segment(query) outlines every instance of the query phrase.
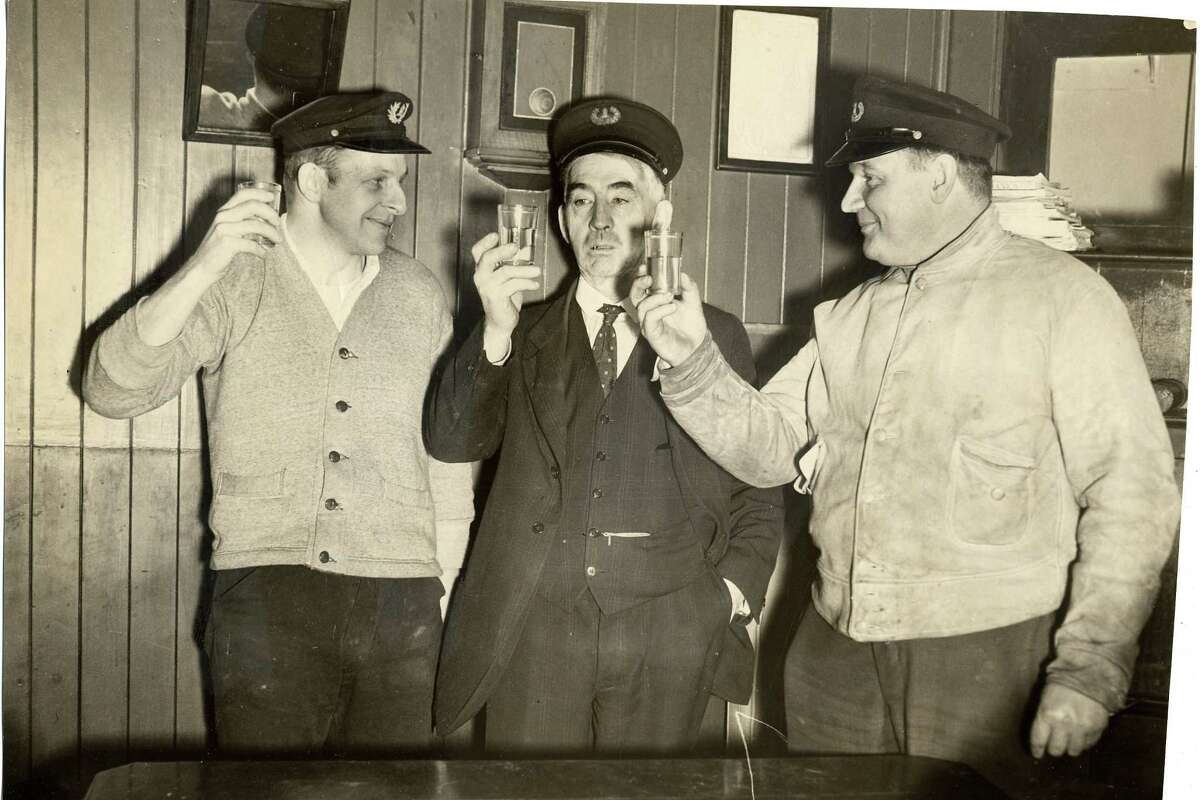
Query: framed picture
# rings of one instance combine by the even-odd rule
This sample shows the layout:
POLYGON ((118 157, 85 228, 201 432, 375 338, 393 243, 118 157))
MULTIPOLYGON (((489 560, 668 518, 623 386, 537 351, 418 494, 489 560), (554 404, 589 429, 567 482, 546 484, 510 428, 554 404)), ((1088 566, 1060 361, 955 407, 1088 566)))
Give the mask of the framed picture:
POLYGON ((350 0, 193 0, 188 35, 188 58, 184 98, 183 137, 187 140, 271 146, 270 127, 276 120, 316 98, 337 90, 345 41, 350 0))
POLYGON ((553 114, 561 107, 583 95, 588 15, 586 11, 575 11, 518 4, 505 4, 503 18, 500 127, 507 130, 545 131, 553 114))
POLYGON ((721 12, 719 66, 719 116, 717 169, 801 174, 816 173, 817 118, 819 84, 828 67, 829 9, 768 7, 725 7, 721 12))

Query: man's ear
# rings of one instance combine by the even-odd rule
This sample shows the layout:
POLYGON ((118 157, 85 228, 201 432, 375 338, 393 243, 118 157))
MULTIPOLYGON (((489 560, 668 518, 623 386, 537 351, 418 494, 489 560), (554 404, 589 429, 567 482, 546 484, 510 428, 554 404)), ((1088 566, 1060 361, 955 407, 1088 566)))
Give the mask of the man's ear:
POLYGON ((564 205, 559 204, 557 211, 557 216, 560 233, 561 233, 565 242, 569 245, 571 244, 568 228, 565 222, 565 218, 564 205))
POLYGON ((939 204, 945 201, 950 195, 957 180, 958 160, 952 155, 943 153, 934 157, 927 165, 927 169, 931 177, 931 193, 933 202, 939 204))
POLYGON ((323 168, 312 162, 307 162, 301 165, 297 173, 296 186, 300 194, 308 201, 315 204, 319 202, 320 198, 328 185, 328 175, 323 168))

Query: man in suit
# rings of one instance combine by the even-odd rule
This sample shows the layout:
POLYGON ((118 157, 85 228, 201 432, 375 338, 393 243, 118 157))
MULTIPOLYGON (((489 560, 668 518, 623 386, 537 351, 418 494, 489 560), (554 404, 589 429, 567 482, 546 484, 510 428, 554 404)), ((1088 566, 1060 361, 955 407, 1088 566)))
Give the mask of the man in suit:
MULTIPOLYGON (((749 699, 754 656, 743 622, 760 611, 777 552, 782 518, 778 491, 751 489, 719 468, 676 426, 658 398, 653 352, 641 339, 626 296, 642 261, 642 237, 682 159, 682 142, 669 120, 645 105, 617 98, 592 98, 567 109, 551 131, 550 152, 564 191, 557 222, 579 265, 579 279, 552 302, 522 309, 520 291, 538 288, 538 267, 505 265, 518 251, 490 234, 474 246, 475 282, 486 315, 435 380, 426 424, 431 454, 448 462, 500 457, 480 530, 448 617, 435 700, 436 727, 445 734, 471 719, 486 704, 487 749, 511 754, 634 753, 685 751, 694 744, 710 693, 741 703, 749 699)), ((704 310, 716 344, 746 380, 755 378, 748 339, 738 320, 707 305, 704 310)))

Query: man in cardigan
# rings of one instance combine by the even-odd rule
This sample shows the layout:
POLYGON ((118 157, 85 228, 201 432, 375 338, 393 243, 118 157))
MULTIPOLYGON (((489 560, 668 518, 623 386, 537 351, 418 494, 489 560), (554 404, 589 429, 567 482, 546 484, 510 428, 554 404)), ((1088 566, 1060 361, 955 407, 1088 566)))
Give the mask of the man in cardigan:
POLYGON ((1003 231, 990 204, 990 156, 1007 127, 957 96, 868 76, 856 84, 846 142, 828 164, 847 164, 852 178, 841 204, 862 229, 864 254, 887 268, 842 298, 816 307, 812 339, 759 393, 739 378, 709 341, 694 284, 686 280, 682 303, 634 289, 642 330, 664 361, 661 395, 674 416, 718 462, 751 484, 772 485, 788 479, 813 496, 812 535, 821 555, 812 606, 802 620, 786 664, 788 744, 803 751, 900 752, 967 762, 1016 796, 1044 796, 1049 769, 1035 767, 1035 758, 1078 754, 1097 742, 1109 719, 1124 704, 1142 626, 1151 608, 1178 518, 1179 501, 1167 433, 1124 304, 1105 280, 1071 256, 1003 231))
POLYGON ((282 119, 271 130, 282 146, 288 214, 278 217, 263 190, 240 190, 222 207, 196 253, 162 287, 143 299, 100 337, 91 355, 84 383, 85 399, 101 414, 121 418, 133 417, 171 400, 198 369, 202 369, 213 485, 211 565, 216 574, 206 640, 219 749, 226 754, 281 756, 335 755, 380 756, 422 751, 431 739, 432 690, 441 631, 440 599, 461 563, 473 507, 468 466, 438 464, 425 451, 421 437, 422 404, 433 365, 451 334, 451 321, 440 285, 421 263, 386 246, 390 226, 406 209, 407 154, 429 152, 405 136, 411 101, 397 92, 323 97, 282 119))
MULTIPOLYGON (((502 265, 518 251, 490 234, 474 246, 475 280, 486 316, 436 380, 426 426, 432 454, 450 461, 470 461, 501 453, 482 524, 448 617, 435 705, 437 728, 444 733, 461 726, 486 704, 486 747, 507 754, 642 753, 684 751, 693 746, 710 693, 743 703, 749 698, 754 658, 743 622, 760 611, 782 530, 778 491, 752 490, 715 466, 670 419, 653 388, 653 353, 641 340, 624 298, 642 260, 642 236, 682 158, 681 142, 669 120, 644 105, 610 97, 582 101, 566 111, 554 126, 549 146, 565 192, 557 220, 579 267, 579 277, 559 299, 523 310, 520 291, 538 287, 538 267, 502 265)), ((740 322, 722 311, 704 308, 716 341, 743 377, 754 379, 748 340, 740 322)))

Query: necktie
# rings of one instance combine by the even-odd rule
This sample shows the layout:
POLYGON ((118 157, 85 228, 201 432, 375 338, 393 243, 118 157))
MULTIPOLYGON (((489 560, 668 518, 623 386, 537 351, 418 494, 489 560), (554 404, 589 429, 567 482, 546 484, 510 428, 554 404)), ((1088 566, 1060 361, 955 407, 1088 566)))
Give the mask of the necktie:
POLYGON ((596 362, 603 391, 606 397, 609 393, 617 372, 616 334, 613 324, 617 316, 625 311, 620 305, 604 304, 597 310, 603 314, 603 321, 593 344, 593 354, 596 362))

